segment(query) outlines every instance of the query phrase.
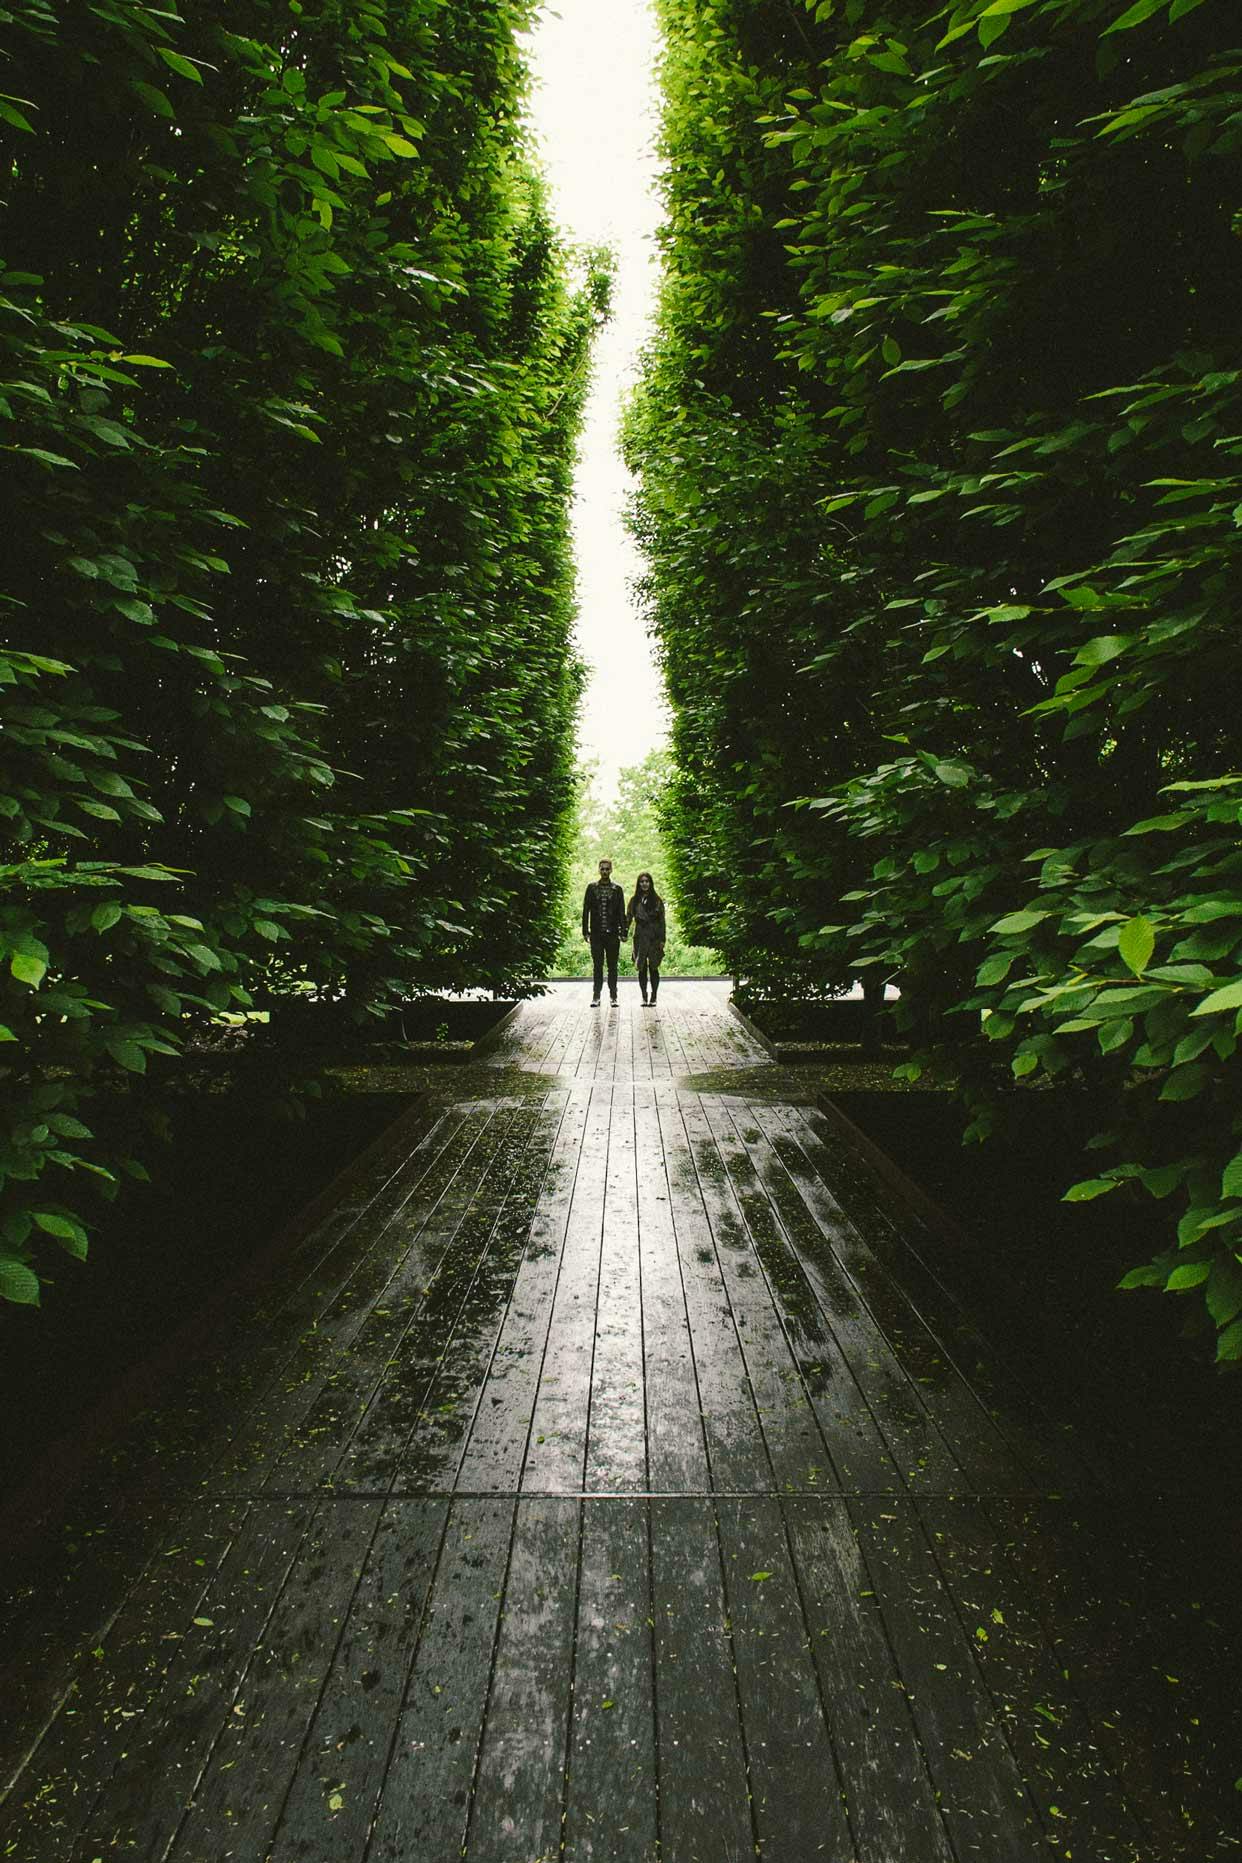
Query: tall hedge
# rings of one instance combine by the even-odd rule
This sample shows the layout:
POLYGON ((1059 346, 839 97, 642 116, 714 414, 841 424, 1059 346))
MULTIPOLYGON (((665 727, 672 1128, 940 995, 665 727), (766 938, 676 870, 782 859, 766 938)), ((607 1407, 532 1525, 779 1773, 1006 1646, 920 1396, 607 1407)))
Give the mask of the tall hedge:
POLYGON ((996 1119, 1000 1078, 1085 1084, 1099 1110, 1099 1173, 1067 1189, 1076 1198, 1143 1191, 1172 1198, 1169 1249, 1130 1281, 1204 1292, 1221 1360, 1242 1358, 1242 1168, 1236 1047, 1242 999, 1238 600, 1242 587, 1242 331, 1242 57, 1228 7, 1205 0, 977 0, 933 13, 903 0, 700 6, 667 0, 668 277, 660 331, 630 435, 644 480, 638 521, 688 775, 673 818, 684 868, 717 873, 715 909, 736 929, 765 921, 834 979, 870 970, 898 978, 919 1069, 948 1054, 975 1101, 977 1133, 996 1119), (801 692, 772 719, 772 680, 801 692), (805 770, 816 717, 822 782, 805 770))
POLYGON ((524 146, 520 0, 447 8, 433 0, 245 0, 185 13, 117 0, 85 8, 20 0, 5 9, 0 337, 4 352, 0 721, 4 735, 0 1015, 5 1113, 0 1139, 0 1294, 36 1301, 43 1244, 84 1253, 90 1221, 82 1187, 143 1169, 95 1136, 83 1097, 123 1084, 222 1011, 330 999, 360 1017, 413 993, 469 985, 515 988, 552 960, 573 786, 572 733, 581 673, 571 645, 570 478, 591 334, 606 305, 607 279, 597 259, 576 283, 524 146))

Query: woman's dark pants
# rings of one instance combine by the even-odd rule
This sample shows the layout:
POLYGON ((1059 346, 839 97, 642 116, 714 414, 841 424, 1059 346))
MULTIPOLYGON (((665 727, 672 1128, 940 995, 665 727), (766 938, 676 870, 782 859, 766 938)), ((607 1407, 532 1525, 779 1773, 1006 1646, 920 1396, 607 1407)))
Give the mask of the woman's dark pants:
POLYGON ((659 962, 641 956, 637 961, 637 973, 642 995, 645 1001, 648 995, 648 976, 650 976, 650 1001, 655 1002, 659 981, 659 962))

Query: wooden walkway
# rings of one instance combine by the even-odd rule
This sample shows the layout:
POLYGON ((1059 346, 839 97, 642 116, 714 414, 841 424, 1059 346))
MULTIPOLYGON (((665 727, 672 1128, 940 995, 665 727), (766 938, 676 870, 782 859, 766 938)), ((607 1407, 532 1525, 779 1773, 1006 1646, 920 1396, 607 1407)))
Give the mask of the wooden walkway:
POLYGON ((725 1863, 760 1856, 778 1863, 1152 1863, 1233 1855, 1233 1839, 1196 1809, 1186 1721, 1169 1720, 1169 1652, 1137 1645, 1133 1597, 1117 1596, 1109 1532, 1141 1513, 998 1366, 937 1280, 916 1227, 871 1180, 832 1121, 754 1047, 714 984, 666 985, 654 1013, 623 983, 621 1009, 589 1011, 585 986, 563 987, 523 1010, 483 1073, 450 1079, 282 1266, 253 1310, 186 1370, 182 1387, 91 1475, 55 1548, 44 1549, 10 1594, 0 1855, 26 1863, 224 1863, 552 1863, 552 1859, 725 1863))

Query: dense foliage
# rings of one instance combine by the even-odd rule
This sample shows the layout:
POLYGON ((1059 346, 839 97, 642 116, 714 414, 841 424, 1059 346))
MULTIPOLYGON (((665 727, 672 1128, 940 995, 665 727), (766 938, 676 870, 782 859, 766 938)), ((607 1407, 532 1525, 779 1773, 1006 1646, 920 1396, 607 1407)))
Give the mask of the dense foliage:
POLYGON ((906 0, 820 0, 814 5, 666 0, 667 279, 658 338, 629 431, 644 479, 637 524, 651 561, 650 601, 668 672, 683 775, 674 823, 677 874, 692 907, 716 914, 731 966, 765 945, 780 964, 794 944, 831 981, 867 969, 899 979, 918 1070, 948 1052, 968 1084, 981 1133, 998 1117, 1000 1080, 1085 1082, 1100 1109, 1099 1172, 1068 1193, 1173 1196, 1169 1251, 1130 1280, 1205 1293, 1221 1360, 1242 1359, 1242 1161, 1237 1059, 1242 933, 1237 614, 1242 585, 1242 56, 1221 0, 973 0, 935 12, 906 0))
POLYGON ((156 1107, 136 1077, 220 1013, 331 999, 360 1017, 413 993, 475 983, 509 991, 552 961, 573 794, 572 727, 578 695, 567 518, 572 457, 592 329, 606 307, 607 273, 593 257, 575 285, 525 151, 518 33, 528 22, 526 1, 247 0, 180 13, 127 0, 8 0, 2 122, 0 341, 4 353, 0 719, 4 732, 0 1014, 5 1112, 0 1134, 0 1294, 36 1301, 43 1243, 84 1253, 90 1220, 79 1187, 113 1188, 123 1161, 80 1116, 84 1095, 130 1093, 126 1125, 156 1107))
POLYGON ((662 806, 676 775, 669 750, 657 747, 638 763, 621 769, 611 790, 605 788, 591 771, 583 771, 576 810, 573 848, 564 907, 562 940, 555 963, 555 974, 566 978, 591 976, 590 948, 581 937, 581 909, 584 886, 597 876, 599 860, 606 856, 614 861, 614 878, 631 898, 640 871, 650 871, 666 905, 667 938, 663 970, 667 976, 719 977, 722 967, 717 951, 690 943, 681 927, 668 880, 670 847, 661 820, 662 806))

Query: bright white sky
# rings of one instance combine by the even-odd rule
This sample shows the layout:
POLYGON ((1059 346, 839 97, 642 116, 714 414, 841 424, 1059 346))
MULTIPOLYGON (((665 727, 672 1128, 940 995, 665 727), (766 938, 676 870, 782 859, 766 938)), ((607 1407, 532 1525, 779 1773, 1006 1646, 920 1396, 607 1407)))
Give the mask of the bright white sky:
POLYGON ((654 68, 659 41, 648 0, 552 0, 525 43, 533 77, 532 116, 538 150, 549 180, 555 217, 571 242, 611 245, 617 259, 613 318, 598 341, 577 479, 574 524, 578 569, 579 647, 592 672, 581 721, 580 755, 599 764, 600 787, 610 795, 619 768, 638 761, 666 736, 667 714, 651 651, 628 586, 642 564, 623 526, 623 509, 631 484, 619 454, 617 432, 620 410, 654 306, 656 263, 654 235, 660 214, 654 191, 656 111, 654 68))

